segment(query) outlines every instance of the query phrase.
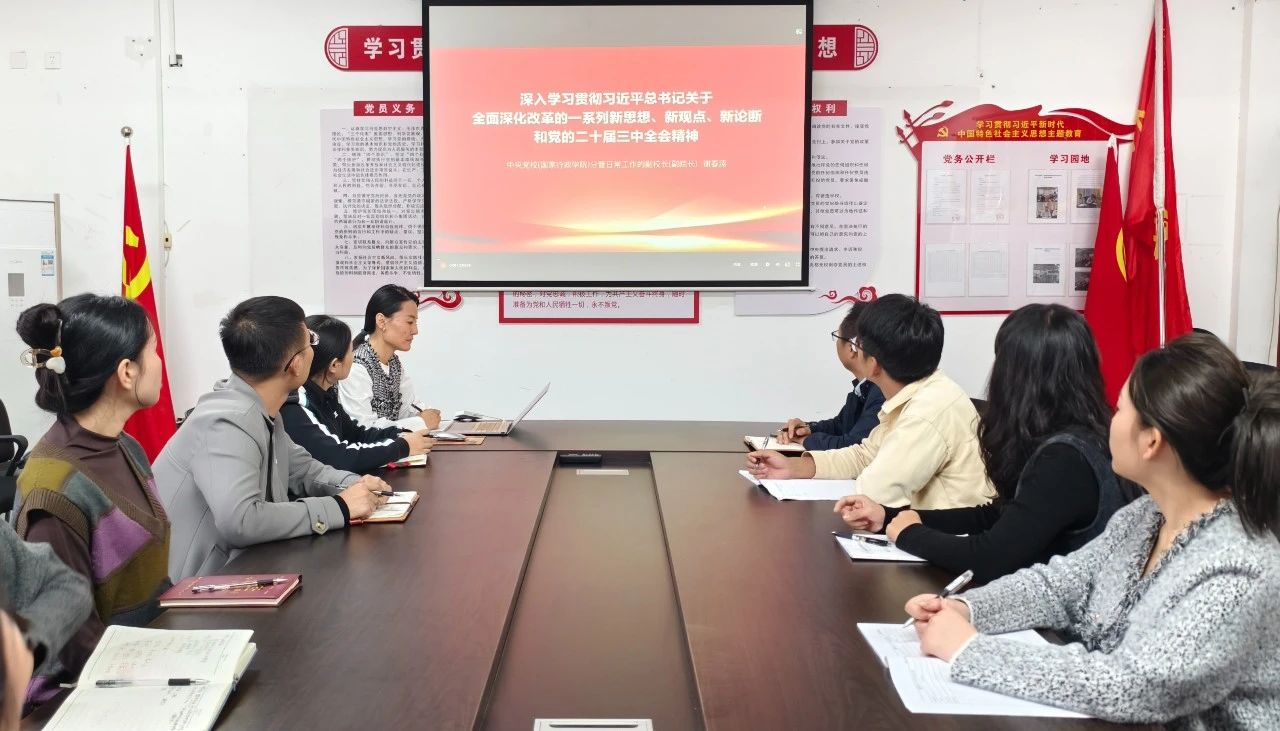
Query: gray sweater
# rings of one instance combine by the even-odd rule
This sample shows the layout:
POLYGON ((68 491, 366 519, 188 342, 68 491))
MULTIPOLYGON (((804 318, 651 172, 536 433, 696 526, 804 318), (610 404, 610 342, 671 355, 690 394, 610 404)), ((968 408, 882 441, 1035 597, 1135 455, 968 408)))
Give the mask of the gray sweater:
POLYGON ((1175 729, 1280 729, 1280 625, 1274 618, 1280 598, 1280 546, 1273 537, 1249 537, 1229 499, 1184 531, 1149 575, 1141 576, 1163 518, 1148 496, 1117 512, 1103 534, 1076 552, 1018 572, 964 595, 980 634, 954 658, 949 672, 955 681, 1120 722, 1166 722, 1175 729), (1031 646, 987 635, 1029 628, 1051 628, 1079 641, 1065 646, 1031 646))
POLYGON ((40 665, 35 669, 38 674, 53 667, 58 653, 85 621, 94 609, 89 583, 86 578, 72 570, 59 559, 48 544, 32 544, 21 540, 10 525, 0 520, 0 593, 6 595, 10 609, 28 622, 26 634, 40 665))
POLYGON ((158 492, 172 524, 169 567, 171 580, 218 571, 243 548, 256 544, 324 532, 345 526, 344 514, 333 494, 360 478, 356 474, 327 467, 291 441, 280 419, 269 422, 261 399, 249 384, 233 375, 200 398, 194 410, 167 444, 153 466, 158 492))

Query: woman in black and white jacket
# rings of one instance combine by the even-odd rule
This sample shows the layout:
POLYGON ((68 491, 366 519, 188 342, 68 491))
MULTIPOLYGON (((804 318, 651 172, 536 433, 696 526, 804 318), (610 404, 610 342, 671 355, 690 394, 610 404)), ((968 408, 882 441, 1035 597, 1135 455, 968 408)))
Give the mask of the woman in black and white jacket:
POLYGON ((307 327, 319 337, 307 382, 289 397, 281 411, 285 427, 293 441, 307 450, 316 460, 336 468, 362 474, 403 458, 428 452, 434 443, 425 431, 406 431, 397 426, 373 428, 360 425, 343 409, 336 386, 352 371, 353 357, 350 328, 339 319, 326 315, 314 315, 306 319, 307 327))

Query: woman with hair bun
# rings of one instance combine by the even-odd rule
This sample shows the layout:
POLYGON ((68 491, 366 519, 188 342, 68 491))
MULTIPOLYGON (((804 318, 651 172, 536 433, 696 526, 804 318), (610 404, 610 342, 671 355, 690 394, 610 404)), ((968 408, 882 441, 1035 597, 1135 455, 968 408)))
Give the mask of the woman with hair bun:
POLYGON ((56 304, 39 304, 20 313, 16 332, 29 347, 21 357, 33 369, 38 385, 36 405, 58 417, 52 427, 36 444, 19 479, 13 522, 20 537, 34 543, 47 543, 62 561, 91 583, 95 609, 43 675, 36 676, 28 692, 28 702, 39 703, 56 694, 59 682, 73 682, 108 624, 145 625, 159 613, 158 596, 171 585, 167 571, 170 524, 155 489, 151 467, 141 446, 122 429, 134 412, 153 405, 159 400, 162 365, 150 321, 140 305, 123 297, 80 294, 56 304))

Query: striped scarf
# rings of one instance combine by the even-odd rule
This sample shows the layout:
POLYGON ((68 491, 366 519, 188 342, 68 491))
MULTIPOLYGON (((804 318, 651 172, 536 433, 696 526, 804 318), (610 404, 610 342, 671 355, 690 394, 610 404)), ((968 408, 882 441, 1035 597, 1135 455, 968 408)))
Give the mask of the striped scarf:
POLYGON ((370 375, 372 390, 371 406, 376 415, 385 419, 395 420, 400 418, 402 405, 400 388, 402 375, 401 365, 398 356, 392 355, 389 364, 389 373, 384 371, 376 353, 366 341, 354 353, 354 361, 364 366, 370 375))

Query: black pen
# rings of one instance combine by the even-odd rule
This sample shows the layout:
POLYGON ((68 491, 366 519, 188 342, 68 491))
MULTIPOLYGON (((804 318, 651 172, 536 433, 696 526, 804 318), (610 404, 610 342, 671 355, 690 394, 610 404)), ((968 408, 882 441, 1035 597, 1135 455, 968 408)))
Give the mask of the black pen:
POLYGON ((880 538, 853 533, 846 536, 835 531, 832 531, 832 535, 843 537, 864 542, 883 547, 891 547, 893 544, 889 540, 880 538))
POLYGON ((185 678, 170 678, 168 679, 141 679, 137 680, 123 679, 106 679, 96 681, 95 688, 116 688, 150 686, 169 686, 176 687, 207 684, 209 680, 185 678))
POLYGON ((372 490, 371 494, 384 497, 393 497, 397 496, 397 493, 393 491, 384 491, 372 490))

